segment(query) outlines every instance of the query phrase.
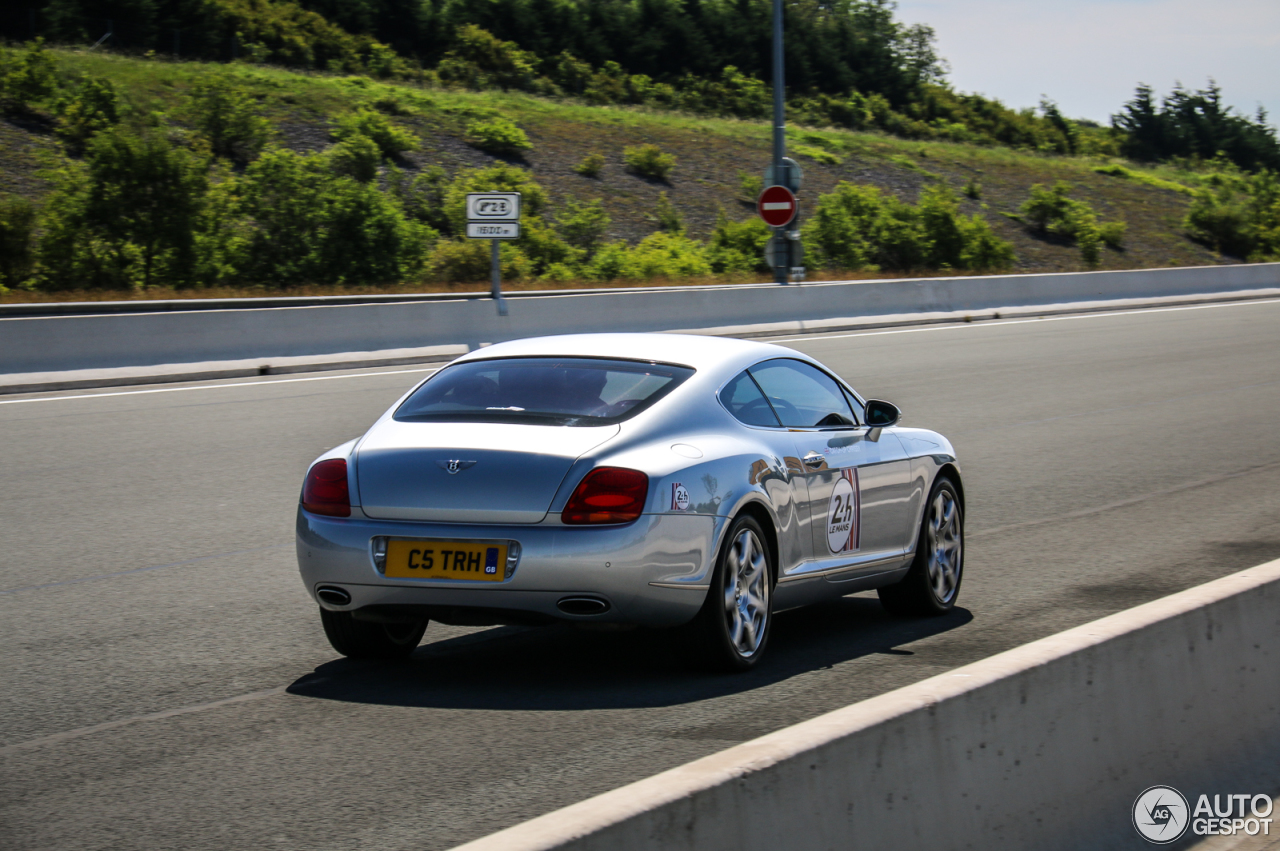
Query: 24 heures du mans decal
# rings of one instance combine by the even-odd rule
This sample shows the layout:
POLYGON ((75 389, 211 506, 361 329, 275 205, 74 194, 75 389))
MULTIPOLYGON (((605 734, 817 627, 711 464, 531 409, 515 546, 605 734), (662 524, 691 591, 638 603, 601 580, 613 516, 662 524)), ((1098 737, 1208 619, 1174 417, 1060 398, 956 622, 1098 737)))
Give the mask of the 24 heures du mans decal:
POLYGON ((829 502, 827 518, 828 545, 832 553, 855 551, 860 548, 860 485, 857 467, 841 469, 841 478, 836 481, 829 502))

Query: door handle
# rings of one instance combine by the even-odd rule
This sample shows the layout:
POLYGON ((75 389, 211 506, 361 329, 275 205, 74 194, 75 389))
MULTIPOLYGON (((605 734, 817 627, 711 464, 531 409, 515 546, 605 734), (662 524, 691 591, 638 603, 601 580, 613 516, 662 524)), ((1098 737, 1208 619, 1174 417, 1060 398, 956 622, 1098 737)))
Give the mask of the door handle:
POLYGON ((820 466, 825 463, 825 456, 816 452, 811 452, 803 457, 802 461, 806 466, 815 468, 820 466))

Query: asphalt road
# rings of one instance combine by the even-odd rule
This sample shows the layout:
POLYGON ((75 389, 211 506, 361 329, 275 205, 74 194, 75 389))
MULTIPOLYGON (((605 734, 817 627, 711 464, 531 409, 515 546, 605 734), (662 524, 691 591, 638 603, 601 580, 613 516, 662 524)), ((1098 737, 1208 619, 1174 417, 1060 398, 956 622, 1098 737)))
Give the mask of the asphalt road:
POLYGON ((310 458, 359 433, 420 374, 403 369, 133 390, 0 398, 0 847, 7 849, 442 849, 861 699, 1280 555, 1280 303, 1245 304, 801 338, 791 343, 837 369, 864 393, 900 403, 908 423, 936 428, 952 438, 961 456, 969 499, 969 549, 960 609, 947 618, 922 622, 889 620, 866 594, 778 617, 768 664, 745 676, 707 676, 688 669, 671 634, 432 627, 408 666, 368 666, 342 661, 328 647, 293 564, 292 521, 301 476, 310 458))

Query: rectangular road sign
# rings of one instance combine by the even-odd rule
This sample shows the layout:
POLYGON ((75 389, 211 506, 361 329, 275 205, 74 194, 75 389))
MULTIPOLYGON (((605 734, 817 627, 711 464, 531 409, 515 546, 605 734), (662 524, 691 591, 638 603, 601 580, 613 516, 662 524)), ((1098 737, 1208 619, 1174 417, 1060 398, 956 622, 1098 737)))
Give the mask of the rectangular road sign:
POLYGON ((518 222, 520 218, 520 208, 521 194, 517 192, 493 192, 489 193, 470 193, 466 196, 467 214, 468 221, 480 221, 489 222, 496 221, 509 221, 518 222))
POLYGON ((517 239, 520 235, 520 222, 478 222, 472 221, 467 224, 467 237, 475 239, 517 239))

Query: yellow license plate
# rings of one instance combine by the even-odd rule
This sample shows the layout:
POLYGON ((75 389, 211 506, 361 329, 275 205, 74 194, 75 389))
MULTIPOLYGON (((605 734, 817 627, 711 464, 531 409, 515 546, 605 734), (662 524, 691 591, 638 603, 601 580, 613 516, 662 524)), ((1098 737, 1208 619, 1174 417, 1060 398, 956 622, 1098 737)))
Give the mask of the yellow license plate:
POLYGON ((393 540, 388 542, 385 575, 390 578, 440 578, 488 581, 503 581, 507 556, 507 544, 427 540, 393 540))

